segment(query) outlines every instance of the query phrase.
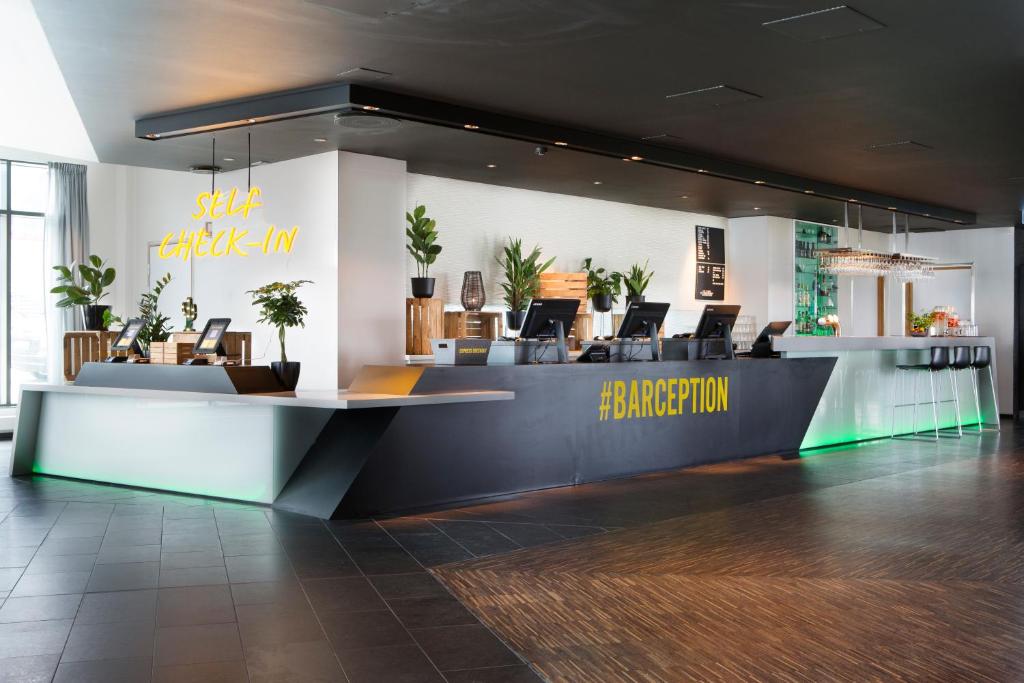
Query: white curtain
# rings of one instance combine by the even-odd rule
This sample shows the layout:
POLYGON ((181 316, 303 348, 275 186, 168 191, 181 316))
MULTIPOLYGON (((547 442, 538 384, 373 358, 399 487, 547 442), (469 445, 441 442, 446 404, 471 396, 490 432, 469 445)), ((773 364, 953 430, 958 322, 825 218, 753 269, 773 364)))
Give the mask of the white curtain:
MULTIPOLYGON (((89 224, 87 198, 87 169, 85 165, 51 162, 49 166, 49 181, 48 204, 45 219, 45 247, 48 266, 44 275, 47 283, 47 291, 56 284, 56 272, 51 269, 55 265, 69 265, 83 262, 89 255, 89 224)), ((63 342, 64 332, 83 328, 83 315, 78 308, 56 309, 57 295, 51 295, 46 307, 48 339, 48 378, 51 383, 63 382, 63 342)))

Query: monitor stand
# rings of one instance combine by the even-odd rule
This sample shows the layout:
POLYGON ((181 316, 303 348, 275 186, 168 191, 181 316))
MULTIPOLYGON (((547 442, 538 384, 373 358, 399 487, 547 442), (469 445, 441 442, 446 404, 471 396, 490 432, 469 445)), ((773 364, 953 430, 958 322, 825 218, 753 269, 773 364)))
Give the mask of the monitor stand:
POLYGON ((658 325, 653 322, 646 322, 647 328, 647 335, 649 339, 651 350, 652 361, 660 361, 660 345, 658 333, 658 325))
MULTIPOLYGON (((723 354, 706 355, 702 354, 704 359, 713 360, 734 360, 735 356, 731 334, 731 326, 724 326, 719 323, 717 330, 722 330, 722 337, 725 348, 723 354)), ((707 340, 702 340, 705 347, 706 349, 707 340)))
POLYGON ((556 347, 558 362, 561 363, 568 363, 568 355, 566 343, 564 327, 562 321, 558 320, 552 321, 556 334, 556 347))

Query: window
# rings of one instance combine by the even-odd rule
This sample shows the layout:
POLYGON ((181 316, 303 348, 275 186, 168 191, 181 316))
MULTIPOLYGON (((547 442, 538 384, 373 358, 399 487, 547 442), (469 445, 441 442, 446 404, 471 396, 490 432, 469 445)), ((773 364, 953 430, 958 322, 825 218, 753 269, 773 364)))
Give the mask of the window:
POLYGON ((4 160, 0 160, 0 297, 0 372, 0 405, 16 404, 22 384, 45 381, 47 376, 47 319, 48 291, 51 280, 44 249, 44 220, 48 191, 48 170, 46 165, 4 160))

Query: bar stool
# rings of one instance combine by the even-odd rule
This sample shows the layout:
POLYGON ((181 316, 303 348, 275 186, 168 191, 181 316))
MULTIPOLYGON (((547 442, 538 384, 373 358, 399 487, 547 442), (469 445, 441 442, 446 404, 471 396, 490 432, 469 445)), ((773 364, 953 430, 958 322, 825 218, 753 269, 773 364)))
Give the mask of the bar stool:
POLYGON ((935 378, 936 373, 949 370, 950 364, 950 356, 948 347, 935 346, 930 348, 928 362, 923 364, 898 364, 896 368, 897 372, 893 390, 893 401, 891 438, 915 438, 922 433, 917 430, 917 419, 918 405, 925 404, 918 401, 918 379, 923 371, 928 373, 931 392, 931 402, 933 417, 934 440, 938 441, 940 437, 938 425, 938 419, 935 378), (911 434, 896 436, 896 419, 897 409, 913 406, 913 415, 912 430, 911 434), (903 383, 903 375, 908 372, 913 373, 912 403, 897 403, 898 391, 903 383))
POLYGON ((999 431, 998 414, 998 399, 992 367, 992 362, 991 348, 987 346, 976 346, 973 350, 973 358, 970 366, 973 391, 977 414, 977 432, 999 431), (987 368, 988 372, 990 385, 992 393, 993 406, 997 421, 995 425, 986 427, 981 410, 979 391, 979 372, 987 368))
MULTIPOLYGON (((949 368, 955 413, 957 436, 962 438, 963 432, 963 425, 962 414, 959 402, 959 386, 958 375, 964 371, 970 371, 973 378, 971 347, 963 345, 953 347, 952 352, 952 357, 949 368)), ((943 430, 952 429, 952 427, 943 430)))

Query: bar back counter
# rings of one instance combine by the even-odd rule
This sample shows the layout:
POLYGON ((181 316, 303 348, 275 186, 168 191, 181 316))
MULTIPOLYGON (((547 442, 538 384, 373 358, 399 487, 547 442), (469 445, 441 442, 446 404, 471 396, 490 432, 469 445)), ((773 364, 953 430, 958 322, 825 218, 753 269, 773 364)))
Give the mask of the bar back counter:
POLYGON ((837 359, 830 357, 796 359, 461 367, 417 366, 371 366, 363 368, 347 392, 218 393, 201 373, 225 368, 170 366, 162 378, 141 366, 84 367, 75 385, 31 385, 24 388, 16 427, 12 475, 40 473, 264 503, 317 517, 358 516, 439 506, 480 498, 772 453, 797 452, 837 359), (185 390, 193 380, 202 382, 202 390, 185 390))

